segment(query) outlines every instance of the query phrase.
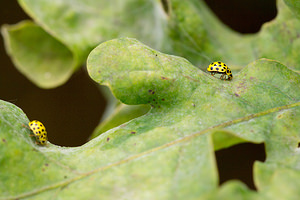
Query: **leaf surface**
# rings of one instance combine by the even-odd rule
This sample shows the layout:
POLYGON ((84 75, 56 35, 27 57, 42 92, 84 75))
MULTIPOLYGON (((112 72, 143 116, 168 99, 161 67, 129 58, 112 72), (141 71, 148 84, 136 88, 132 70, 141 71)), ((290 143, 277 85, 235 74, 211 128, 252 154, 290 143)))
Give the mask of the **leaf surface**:
MULTIPOLYGON (((300 101, 300 76, 277 61, 264 59, 258 60, 243 68, 239 74, 234 74, 233 81, 222 81, 200 70, 183 58, 164 54, 154 50, 133 39, 122 38, 103 43, 91 52, 88 61, 88 71, 91 77, 100 84, 109 86, 116 98, 125 103, 133 105, 142 104, 152 105, 152 109, 146 114, 110 130, 95 138, 82 146, 69 148, 56 146, 49 143, 46 147, 36 146, 29 136, 30 131, 21 125, 28 123, 28 119, 20 109, 9 103, 1 101, 0 112, 0 140, 2 144, 0 148, 0 184, 0 198, 5 199, 23 198, 40 199, 125 199, 210 199, 241 197, 248 199, 271 199, 280 187, 290 184, 287 196, 298 196, 297 186, 300 182, 298 143, 300 139, 300 101), (214 151, 244 141, 259 143, 265 142, 267 159, 264 163, 256 162, 254 168, 254 177, 258 192, 251 191, 240 181, 230 181, 219 187, 214 151)), ((280 197, 286 196, 283 192, 280 197)))
POLYGON ((238 71, 247 64, 261 58, 274 59, 299 72, 300 68, 300 59, 298 55, 300 48, 300 30, 299 5, 298 1, 286 0, 277 0, 278 15, 275 19, 264 24, 259 32, 255 34, 246 34, 242 35, 228 28, 218 20, 203 1, 195 0, 188 0, 184 1, 178 0, 161 1, 155 0, 113 0, 109 1, 87 0, 71 0, 64 1, 56 0, 52 1, 44 0, 19 0, 20 5, 32 18, 37 27, 33 29, 31 23, 25 23, 3 27, 4 37, 7 43, 6 48, 19 70, 32 81, 39 86, 45 88, 57 87, 65 82, 79 66, 85 62, 90 51, 100 43, 110 39, 121 37, 133 37, 158 50, 186 58, 201 69, 205 69, 212 61, 221 60, 231 66, 233 70, 238 71), (51 74, 52 79, 44 79, 45 74, 51 74), (49 68, 55 71, 49 73, 49 68), (30 52, 35 55, 26 55, 30 52), (48 59, 50 54, 52 59, 48 59), (32 60, 28 61, 29 56, 32 60))

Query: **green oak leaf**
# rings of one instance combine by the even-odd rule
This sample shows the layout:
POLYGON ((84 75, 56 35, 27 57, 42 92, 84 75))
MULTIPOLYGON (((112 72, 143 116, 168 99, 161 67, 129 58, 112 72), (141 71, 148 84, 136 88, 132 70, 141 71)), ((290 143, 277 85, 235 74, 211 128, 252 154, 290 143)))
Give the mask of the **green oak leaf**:
POLYGON ((299 163, 300 159, 298 144, 300 140, 300 75, 275 60, 261 59, 251 63, 242 69, 239 74, 233 74, 233 81, 223 81, 200 70, 183 58, 165 54, 154 50, 134 39, 122 38, 103 43, 92 51, 88 59, 88 72, 95 81, 109 87, 117 98, 124 103, 133 105, 146 104, 153 106, 146 114, 105 132, 80 147, 60 147, 49 143, 44 147, 36 145, 29 136, 30 132, 24 125, 30 122, 21 110, 8 102, 0 101, 0 199, 133 199, 221 199, 241 198, 246 199, 269 199, 289 197, 299 197, 300 174, 299 163), (265 143, 267 157, 265 162, 256 162, 254 166, 254 179, 258 191, 252 191, 239 181, 229 181, 218 187, 218 177, 214 151, 244 141, 256 143, 265 143), (286 188, 286 192, 280 193, 279 188, 286 188))
POLYGON ((150 107, 147 105, 128 105, 120 103, 121 104, 118 104, 109 117, 105 118, 104 119, 95 129, 91 137, 92 138, 93 138, 105 132, 110 129, 118 126, 132 119, 136 118, 145 114, 149 111, 150 107))
POLYGON ((260 58, 274 59, 299 72, 300 68, 300 59, 298 55, 300 48, 300 32, 299 5, 298 1, 288 0, 277 0, 278 16, 273 20, 264 24, 259 32, 255 34, 240 34, 228 28, 218 20, 202 0, 170 0, 166 1, 152 0, 113 0, 109 1, 89 0, 82 1, 78 0, 66 1, 56 0, 52 1, 44 0, 19 0, 19 4, 32 18, 34 22, 27 22, 10 26, 6 25, 2 28, 7 50, 18 69, 27 77, 41 88, 52 88, 63 84, 81 64, 85 63, 87 57, 90 51, 100 43, 118 37, 133 37, 154 48, 172 54, 184 57, 204 70, 212 61, 221 60, 237 71, 248 63, 260 58))
POLYGON ((105 111, 103 115, 100 123, 95 129, 90 137, 91 139, 105 132, 110 129, 120 125, 132 119, 136 118, 145 114, 149 111, 150 107, 149 105, 127 105, 122 103, 115 98, 108 87, 104 86, 99 86, 99 88, 104 95, 105 99, 106 97, 107 105, 105 111))
MULTIPOLYGON (((273 20, 264 24, 259 32, 254 34, 239 34, 231 30, 223 24, 219 22, 217 18, 212 14, 203 1, 195 0, 184 1, 178 0, 170 0, 170 17, 168 23, 168 44, 169 52, 175 55, 179 55, 186 58, 194 64, 200 65, 200 68, 204 70, 212 61, 222 60, 234 69, 239 70, 248 63, 260 58, 274 59, 279 61, 291 68, 300 72, 300 62, 298 54, 300 50, 300 21, 287 6, 282 0, 277 0, 277 7, 278 13, 277 17, 273 20)), ((300 11, 299 4, 295 1, 285 0, 291 9, 299 14, 300 11)))
POLYGON ((300 17, 300 2, 296 0, 284 0, 284 1, 288 7, 293 11, 291 12, 295 12, 293 13, 298 16, 299 19, 300 17))
POLYGON ((5 46, 8 53, 13 60, 18 70, 23 73, 26 77, 38 86, 42 88, 51 88, 56 85, 65 83, 73 73, 75 65, 72 53, 67 47, 51 36, 40 27, 30 21, 24 21, 12 27, 7 26, 3 26, 2 33, 5 39, 5 46))
POLYGON ((2 27, 2 31, 6 44, 6 49, 17 67, 22 73, 38 86, 44 88, 51 88, 59 86, 65 83, 71 76, 76 69, 85 62, 89 53, 95 46, 104 41, 122 36, 138 37, 147 43, 159 48, 162 44, 164 25, 166 18, 159 3, 154 0, 115 0, 111 1, 87 0, 83 1, 79 0, 65 1, 56 0, 52 1, 44 0, 17 0, 28 15, 31 16, 34 22, 24 22, 14 25, 6 25, 2 27), (52 79, 44 79, 44 74, 48 74, 52 79))

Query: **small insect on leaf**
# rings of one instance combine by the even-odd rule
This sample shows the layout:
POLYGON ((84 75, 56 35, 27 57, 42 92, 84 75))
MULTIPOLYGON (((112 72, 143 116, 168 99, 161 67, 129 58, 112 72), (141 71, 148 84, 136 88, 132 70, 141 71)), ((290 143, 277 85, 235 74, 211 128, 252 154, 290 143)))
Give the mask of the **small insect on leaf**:
POLYGON ((208 72, 211 72, 212 77, 213 76, 217 73, 217 74, 221 74, 220 79, 223 80, 231 80, 233 78, 232 73, 228 66, 224 63, 219 61, 215 62, 214 62, 209 65, 207 69, 208 72), (226 77, 227 75, 227 79, 226 77))
POLYGON ((34 120, 28 123, 29 127, 33 133, 36 137, 37 139, 39 144, 42 145, 46 145, 47 139, 48 141, 47 136, 47 134, 45 126, 40 122, 36 120, 34 120))

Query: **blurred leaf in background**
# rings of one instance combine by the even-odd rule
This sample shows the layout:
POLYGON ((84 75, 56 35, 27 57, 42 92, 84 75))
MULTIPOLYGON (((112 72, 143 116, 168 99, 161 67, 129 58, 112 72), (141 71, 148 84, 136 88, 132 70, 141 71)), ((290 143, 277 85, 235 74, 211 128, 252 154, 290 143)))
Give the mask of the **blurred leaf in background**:
POLYGON ((40 87, 45 88, 53 88, 65 83, 75 70, 84 63, 89 52, 100 43, 107 40, 123 36, 136 38, 155 49, 184 57, 194 64, 203 69, 214 60, 222 60, 232 66, 234 70, 239 70, 248 63, 262 57, 277 60, 291 68, 299 71, 300 67, 299 52, 299 46, 300 24, 298 16, 300 6, 292 0, 277 0, 278 16, 273 21, 266 23, 258 33, 242 35, 230 29, 219 21, 209 9, 203 1, 195 0, 182 1, 178 0, 161 1, 155 0, 128 0, 98 1, 94 0, 82 1, 19 0, 20 5, 32 18, 34 22, 25 21, 15 25, 6 25, 1 28, 6 44, 6 48, 16 66, 23 74, 40 87))

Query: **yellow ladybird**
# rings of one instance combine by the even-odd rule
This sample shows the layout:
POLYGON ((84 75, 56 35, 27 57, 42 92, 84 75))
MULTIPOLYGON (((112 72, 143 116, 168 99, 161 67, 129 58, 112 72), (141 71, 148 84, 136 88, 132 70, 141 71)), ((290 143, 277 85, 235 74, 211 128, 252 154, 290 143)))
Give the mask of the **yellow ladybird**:
POLYGON ((47 136, 47 134, 45 126, 40 122, 36 120, 34 120, 28 123, 29 127, 32 131, 37 139, 39 144, 44 145, 46 145, 47 139, 48 141, 47 136))
POLYGON ((208 67, 207 70, 207 71, 211 72, 211 75, 215 75, 216 73, 221 74, 221 75, 220 79, 223 80, 231 80, 233 78, 232 73, 228 66, 224 63, 219 61, 211 63, 208 67), (226 77, 227 74, 227 79, 226 77))

